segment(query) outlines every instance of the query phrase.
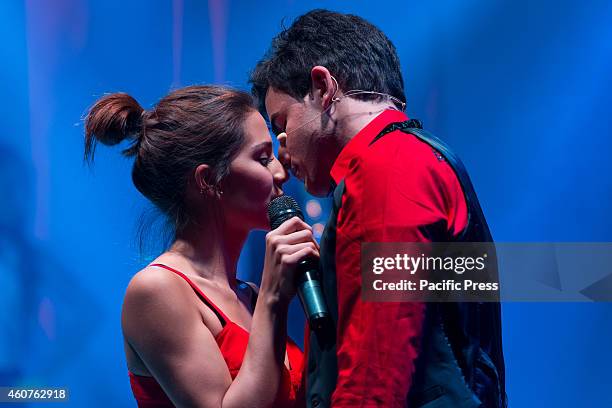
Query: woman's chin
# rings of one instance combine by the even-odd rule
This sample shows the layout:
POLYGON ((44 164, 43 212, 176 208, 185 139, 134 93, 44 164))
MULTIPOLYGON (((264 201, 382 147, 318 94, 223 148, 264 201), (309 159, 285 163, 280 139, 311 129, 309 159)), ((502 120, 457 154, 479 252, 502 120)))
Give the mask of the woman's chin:
POLYGON ((267 212, 267 206, 262 213, 258 214, 252 218, 253 222, 249 224, 251 225, 250 231, 251 230, 260 230, 269 231, 270 229, 270 224, 267 212))
POLYGON ((270 230, 270 222, 266 211, 265 215, 262 217, 261 222, 258 223, 258 225, 257 229, 268 231, 270 230))
POLYGON ((242 208, 241 210, 237 210, 232 214, 227 214, 227 219, 232 221, 232 229, 245 229, 249 232, 253 230, 264 230, 268 231, 270 228, 270 224, 267 211, 267 203, 262 203, 257 209, 253 208, 242 208))

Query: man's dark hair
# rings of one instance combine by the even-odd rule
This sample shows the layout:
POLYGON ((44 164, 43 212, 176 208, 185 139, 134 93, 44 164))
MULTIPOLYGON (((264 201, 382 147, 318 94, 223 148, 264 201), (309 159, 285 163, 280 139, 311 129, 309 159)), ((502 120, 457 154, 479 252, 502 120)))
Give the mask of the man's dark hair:
MULTIPOLYGON (((313 10, 297 18, 289 28, 285 29, 274 38, 270 48, 264 57, 257 65, 251 74, 250 80, 254 96, 258 99, 260 110, 265 114, 264 101, 268 88, 273 87, 297 99, 302 99, 310 90, 310 70, 317 65, 325 66, 338 81, 340 88, 345 91, 357 89, 379 92, 389 94, 405 102, 405 97, 399 59, 394 46, 380 29, 358 16, 322 10, 313 10)), ((362 94, 354 97, 363 100, 378 99, 376 95, 362 94)))

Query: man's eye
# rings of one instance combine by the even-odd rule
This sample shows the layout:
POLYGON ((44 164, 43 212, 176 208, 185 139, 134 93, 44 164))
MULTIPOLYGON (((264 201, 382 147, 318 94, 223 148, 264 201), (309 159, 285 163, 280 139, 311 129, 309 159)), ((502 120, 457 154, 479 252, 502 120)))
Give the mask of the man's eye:
POLYGON ((273 124, 268 124, 268 130, 276 136, 283 132, 283 131, 278 128, 273 124))
POLYGON ((280 134, 285 132, 284 127, 280 127, 273 124, 271 126, 272 133, 276 136, 280 135, 280 134))

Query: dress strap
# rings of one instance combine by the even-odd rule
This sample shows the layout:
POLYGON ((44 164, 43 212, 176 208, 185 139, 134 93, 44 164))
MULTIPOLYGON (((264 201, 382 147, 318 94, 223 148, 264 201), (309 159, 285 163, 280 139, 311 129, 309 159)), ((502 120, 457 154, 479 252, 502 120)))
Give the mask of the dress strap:
POLYGON ((184 279, 196 292, 204 302, 217 316, 221 322, 222 326, 224 326, 231 321, 202 291, 198 286, 183 273, 175 269, 163 264, 156 263, 148 266, 153 266, 160 267, 175 273, 184 279))

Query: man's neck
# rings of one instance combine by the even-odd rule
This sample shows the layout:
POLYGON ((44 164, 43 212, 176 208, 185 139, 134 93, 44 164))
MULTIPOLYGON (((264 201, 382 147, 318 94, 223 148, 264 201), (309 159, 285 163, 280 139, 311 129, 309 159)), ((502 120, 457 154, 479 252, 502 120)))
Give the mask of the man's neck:
POLYGON ((368 101, 363 101, 350 98, 346 98, 337 104, 335 111, 332 115, 335 119, 335 135, 336 139, 340 145, 340 151, 356 135, 381 113, 388 109, 395 109, 394 105, 388 102, 380 103, 368 101))

